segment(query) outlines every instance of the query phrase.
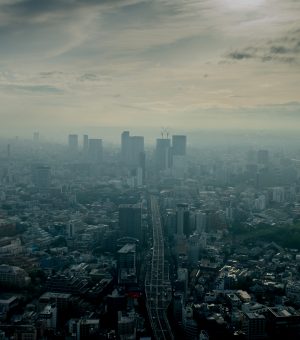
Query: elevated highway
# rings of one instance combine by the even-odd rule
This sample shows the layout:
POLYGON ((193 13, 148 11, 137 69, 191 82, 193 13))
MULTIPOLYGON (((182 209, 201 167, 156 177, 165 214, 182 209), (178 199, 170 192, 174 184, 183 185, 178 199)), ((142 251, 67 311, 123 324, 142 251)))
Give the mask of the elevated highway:
POLYGON ((145 284, 146 300, 148 313, 154 337, 158 340, 173 340, 174 338, 166 314, 167 308, 171 300, 171 287, 169 277, 168 263, 166 263, 164 256, 164 240, 163 236, 159 206, 156 196, 151 196, 150 200, 153 232, 153 245, 151 261, 149 265, 146 277, 145 284))

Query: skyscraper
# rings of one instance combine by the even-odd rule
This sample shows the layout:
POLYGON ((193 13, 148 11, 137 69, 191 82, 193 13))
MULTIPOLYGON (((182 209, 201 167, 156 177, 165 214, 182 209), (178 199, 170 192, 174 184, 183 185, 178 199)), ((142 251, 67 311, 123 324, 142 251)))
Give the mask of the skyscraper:
POLYGON ((172 155, 171 159, 172 169, 172 173, 175 178, 183 178, 185 175, 187 170, 186 163, 186 136, 182 135, 173 135, 172 138, 172 155))
POLYGON ((118 252, 118 282, 121 283, 128 283, 132 281, 135 282, 136 280, 136 245, 134 244, 125 244, 118 252))
POLYGON ((199 235, 203 233, 205 231, 206 227, 206 213, 202 211, 197 211, 195 215, 195 220, 196 230, 199 235))
POLYGON ((139 159, 138 170, 139 172, 141 169, 142 177, 142 184, 145 184, 146 176, 146 157, 145 152, 141 152, 139 155, 139 159))
POLYGON ((129 140, 129 165, 133 166, 131 167, 135 167, 139 166, 140 158, 141 154, 144 152, 144 137, 140 136, 131 136, 129 140))
POLYGON ((124 131, 121 135, 121 155, 122 163, 123 161, 126 165, 127 161, 129 152, 129 145, 130 135, 129 131, 124 131))
POLYGON ((171 160, 171 151, 170 147, 171 147, 170 139, 160 138, 156 140, 156 149, 155 153, 156 163, 157 170, 165 170, 169 168, 170 168, 171 160))
POLYGON ((87 155, 89 146, 89 140, 88 135, 85 134, 83 137, 83 151, 84 155, 87 155))
POLYGON ((123 163, 128 166, 132 168, 137 168, 140 164, 140 158, 142 153, 144 153, 144 137, 140 136, 130 136, 130 135, 129 131, 124 131, 121 136, 121 158, 123 163))
POLYGON ((93 163, 99 163, 102 161, 103 157, 103 152, 102 139, 89 139, 88 154, 89 161, 93 163))
POLYGON ((122 236, 127 236, 136 238, 140 240, 141 240, 142 236, 142 232, 141 225, 142 227, 141 218, 141 205, 139 204, 123 204, 119 206, 119 223, 120 231, 122 236))
POLYGON ((187 139, 185 135, 173 135, 172 138, 172 154, 175 155, 180 155, 182 156, 186 155, 186 145, 187 139))
POLYGON ((176 215, 177 235, 182 237, 184 235, 188 236, 189 234, 189 213, 188 204, 184 203, 179 203, 181 204, 177 204, 176 215))
POLYGON ((78 152, 78 135, 76 134, 70 134, 68 138, 68 144, 70 152, 74 153, 78 152))

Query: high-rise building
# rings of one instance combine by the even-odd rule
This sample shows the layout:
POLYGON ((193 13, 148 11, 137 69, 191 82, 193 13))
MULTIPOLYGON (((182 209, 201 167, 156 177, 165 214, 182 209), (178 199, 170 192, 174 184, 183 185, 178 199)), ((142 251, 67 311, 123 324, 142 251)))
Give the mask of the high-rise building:
POLYGON ((191 265, 196 265, 199 259, 200 242, 199 235, 195 234, 194 234, 190 236, 188 240, 188 257, 189 263, 193 264, 191 265))
POLYGON ((68 142, 69 150, 73 153, 74 153, 78 151, 78 135, 76 134, 70 134, 68 138, 68 142))
POLYGON ((136 319, 134 313, 130 315, 123 315, 121 311, 119 311, 118 316, 118 334, 121 340, 122 339, 136 339, 136 319))
POLYGON ((181 237, 185 235, 189 236, 189 213, 188 204, 182 203, 181 204, 177 204, 176 215, 176 225, 177 227, 176 234, 181 237))
POLYGON ((199 235, 203 233, 206 229, 206 213, 202 211, 197 211, 195 215, 195 222, 196 230, 199 235))
POLYGON ((144 152, 144 137, 140 136, 131 136, 129 140, 129 157, 128 162, 129 160, 129 165, 136 167, 139 166, 141 154, 145 153, 144 152))
POLYGON ((266 325, 266 319, 264 315, 255 313, 253 312, 247 312, 249 313, 244 313, 244 316, 242 326, 244 332, 246 337, 246 339, 252 340, 256 340, 263 339, 266 337, 266 333, 265 329, 266 325))
POLYGON ((198 339, 198 327, 197 323, 193 318, 193 308, 192 310, 191 306, 185 306, 187 307, 183 308, 183 319, 184 335, 186 340, 193 340, 198 339))
POLYGON ((89 146, 89 139, 88 135, 85 134, 83 137, 83 151, 84 155, 87 155, 89 146))
POLYGON ((135 282, 136 280, 136 245, 134 244, 129 243, 125 245, 118 251, 118 282, 121 283, 126 283, 135 282))
POLYGON ((29 285, 30 283, 30 278, 27 273, 26 271, 21 268, 14 266, 10 266, 5 264, 1 264, 0 267, 0 284, 5 286, 12 287, 24 287, 29 285))
POLYGON ((146 156, 145 152, 142 152, 139 154, 139 158, 138 169, 141 169, 142 177, 142 184, 145 184, 146 176, 146 156))
POLYGON ((91 162, 94 163, 99 163, 102 161, 103 157, 103 150, 102 139, 89 139, 88 153, 88 157, 91 162))
POLYGON ((130 135, 129 131, 124 131, 121 135, 121 156, 122 162, 127 163, 129 155, 129 145, 130 135))
POLYGON ((52 329, 56 329, 57 325, 57 308, 55 304, 50 304, 46 306, 45 306, 43 310, 39 313, 38 318, 39 321, 42 325, 43 329, 48 330, 52 329))
POLYGON ((136 238, 140 240, 141 240, 142 237, 141 206, 140 204, 123 204, 119 206, 119 223, 120 231, 122 236, 128 236, 136 238))
POLYGON ((173 135, 172 138, 172 154, 175 155, 185 156, 186 154, 186 145, 187 139, 185 135, 173 135))
POLYGON ((121 158, 123 163, 128 166, 132 168, 135 168, 140 166, 141 158, 141 156, 144 152, 144 137, 140 136, 130 136, 130 135, 129 131, 124 131, 121 136, 121 158))
POLYGON ((185 135, 173 135, 172 138, 171 158, 172 172, 173 176, 176 178, 182 178, 185 176, 187 168, 186 165, 186 140, 187 140, 185 135))
POLYGON ((186 156, 182 155, 172 155, 172 173, 175 178, 184 178, 187 172, 187 169, 186 156))
POLYGON ((75 339, 86 340, 90 339, 94 339, 97 337, 100 326, 99 319, 91 319, 86 317, 82 317, 79 319, 70 319, 68 322, 68 327, 69 333, 73 334, 75 339))
POLYGON ((175 292, 173 298, 173 318, 180 324, 182 324, 183 304, 183 298, 182 294, 175 292))
POLYGON ((170 168, 171 162, 171 144, 170 139, 164 138, 160 138, 156 140, 156 149, 155 153, 156 163, 157 170, 165 170, 170 168))

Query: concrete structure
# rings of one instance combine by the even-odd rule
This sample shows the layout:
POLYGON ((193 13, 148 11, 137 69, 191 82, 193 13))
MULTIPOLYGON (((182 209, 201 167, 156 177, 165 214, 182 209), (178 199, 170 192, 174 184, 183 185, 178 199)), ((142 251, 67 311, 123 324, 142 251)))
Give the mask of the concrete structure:
POLYGON ((173 339, 173 335, 166 314, 167 308, 171 299, 171 289, 168 270, 165 266, 164 247, 164 240, 163 238, 161 221, 157 199, 153 196, 151 196, 151 209, 152 215, 153 237, 153 245, 151 265, 148 269, 146 277, 145 286, 148 313, 152 329, 155 339, 173 339))
POLYGON ((86 157, 88 153, 89 143, 89 139, 88 135, 85 134, 83 137, 83 153, 86 157))
POLYGON ((123 204, 119 206, 119 226, 122 237, 123 236, 136 238, 140 240, 142 239, 142 234, 141 205, 139 204, 123 204))
POLYGON ((188 205, 184 203, 179 203, 181 204, 177 204, 176 215, 176 227, 177 225, 176 232, 177 236, 182 237, 189 234, 189 214, 188 205))
POLYGON ((173 135, 172 138, 172 152, 173 156, 179 155, 181 156, 185 156, 186 154, 186 147, 187 137, 184 135, 173 135))
POLYGON ((39 313, 38 319, 43 323, 43 328, 48 329, 56 329, 57 323, 57 308, 55 304, 48 304, 50 305, 46 305, 43 310, 39 313))
POLYGON ((144 152, 144 137, 142 136, 130 136, 130 135, 129 131, 124 131, 121 136, 121 158, 123 163, 131 168, 133 168, 142 167, 141 156, 144 152))
POLYGON ((25 271, 21 268, 15 266, 11 266, 3 264, 1 265, 0 266, 0 285, 7 286, 25 287, 26 285, 27 287, 30 282, 30 278, 25 271))
POLYGON ((90 162, 95 163, 101 163, 103 159, 103 150, 102 139, 89 139, 88 150, 88 158, 90 162))
POLYGON ((71 153, 75 153, 78 152, 78 135, 76 134, 70 134, 68 137, 68 144, 69 150, 71 153))
POLYGON ((161 171, 162 170, 166 170, 170 168, 171 164, 171 143, 170 139, 161 138, 156 140, 155 160, 157 170, 161 171))
POLYGON ((265 332, 266 324, 266 319, 263 315, 255 313, 247 312, 249 313, 244 313, 243 321, 242 323, 242 327, 246 337, 246 339, 251 340, 255 340, 264 339, 266 336, 266 330, 265 332))
POLYGON ((118 280, 119 284, 133 283, 137 281, 136 272, 136 245, 134 244, 125 244, 118 252, 118 280))

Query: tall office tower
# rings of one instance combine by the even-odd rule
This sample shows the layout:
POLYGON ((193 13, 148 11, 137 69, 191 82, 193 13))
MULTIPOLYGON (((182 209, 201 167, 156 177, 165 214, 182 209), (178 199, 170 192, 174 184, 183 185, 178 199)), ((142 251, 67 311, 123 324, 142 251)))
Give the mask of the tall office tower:
POLYGON ((138 168, 138 172, 141 171, 142 180, 142 184, 145 184, 146 176, 146 155, 144 151, 139 154, 138 168))
POLYGON ((186 161, 186 136, 182 135, 173 135, 172 138, 172 147, 171 151, 172 157, 171 156, 172 173, 175 178, 183 178, 186 174, 187 170, 186 161))
POLYGON ((171 160, 171 146, 170 139, 160 138, 156 140, 156 149, 155 153, 156 163, 157 170, 165 170, 170 168, 171 160))
POLYGON ((129 156, 129 147, 130 135, 129 131, 124 131, 121 135, 121 156, 122 162, 127 163, 129 156))
POLYGON ((121 283, 128 283, 133 281, 134 283, 136 280, 136 245, 134 244, 129 243, 125 245, 118 251, 118 282, 121 283))
POLYGON ((182 155, 172 155, 172 175, 176 178, 184 178, 187 173, 187 167, 186 156, 182 155))
POLYGON ((140 136, 130 136, 130 135, 129 131, 124 131, 121 136, 121 158, 123 163, 128 166, 129 166, 133 168, 139 167, 141 154, 144 153, 144 137, 140 136))
POLYGON ((202 211, 197 211, 195 215, 195 220, 196 230, 199 235, 203 233, 206 229, 206 213, 202 211))
POLYGON ((188 204, 182 203, 181 204, 177 204, 176 215, 176 234, 181 237, 185 235, 187 236, 190 234, 189 227, 189 213, 188 204))
POLYGON ((186 145, 187 139, 185 135, 173 135, 172 138, 172 152, 173 156, 176 155, 186 156, 186 145))
POLYGON ((173 298, 173 318, 180 324, 182 324, 182 318, 183 302, 183 298, 182 294, 175 292, 173 298))
POLYGON ((102 139, 89 139, 88 153, 88 157, 91 162, 94 163, 99 163, 102 161, 103 157, 103 150, 102 139))
POLYGON ((38 143, 39 141, 39 132, 34 132, 33 135, 33 141, 34 143, 38 143))
POLYGON ((200 242, 199 235, 195 234, 192 234, 188 239, 188 257, 189 263, 194 265, 198 263, 199 258, 200 242))
POLYGON ((84 155, 87 155, 89 146, 89 139, 88 135, 85 134, 83 137, 83 151, 84 155))
POLYGON ((70 134, 68 138, 68 143, 69 149, 72 153, 76 153, 78 150, 78 135, 74 134, 70 134))
POLYGON ((140 157, 143 152, 144 154, 144 137, 140 136, 131 136, 129 140, 129 160, 128 158, 129 164, 130 166, 135 167, 139 166, 140 157))
POLYGON ((174 236, 172 235, 176 234, 176 214, 174 210, 172 209, 168 209, 167 208, 166 213, 164 220, 165 227, 167 231, 168 236, 174 236))
POLYGON ((120 231, 122 236, 127 236, 136 238, 140 240, 142 240, 142 220, 141 218, 142 214, 141 209, 141 205, 139 204, 123 204, 119 206, 119 225, 120 231))
POLYGON ((49 166, 39 165, 34 165, 32 169, 32 180, 35 186, 41 189, 44 189, 49 187, 50 185, 50 174, 51 170, 49 166))

